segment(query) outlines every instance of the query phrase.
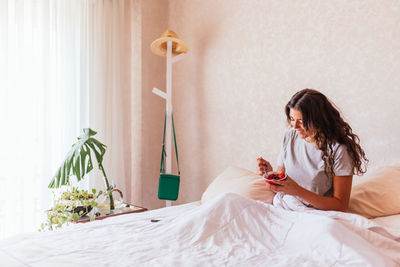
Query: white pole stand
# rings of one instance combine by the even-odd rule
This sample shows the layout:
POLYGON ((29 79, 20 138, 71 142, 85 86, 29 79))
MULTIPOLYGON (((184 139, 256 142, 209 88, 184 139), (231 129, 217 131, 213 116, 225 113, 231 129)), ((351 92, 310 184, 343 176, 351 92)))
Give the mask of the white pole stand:
MULTIPOLYGON (((166 74, 166 93, 162 91, 157 88, 153 88, 152 92, 157 95, 166 100, 166 134, 165 138, 166 162, 166 173, 172 173, 172 141, 171 143, 172 135, 172 109, 173 111, 172 102, 172 64, 177 62, 181 60, 184 56, 184 54, 181 54, 172 58, 172 42, 168 40, 167 45, 167 51, 166 74)), ((166 204, 167 207, 171 206, 171 201, 167 199, 166 204)))

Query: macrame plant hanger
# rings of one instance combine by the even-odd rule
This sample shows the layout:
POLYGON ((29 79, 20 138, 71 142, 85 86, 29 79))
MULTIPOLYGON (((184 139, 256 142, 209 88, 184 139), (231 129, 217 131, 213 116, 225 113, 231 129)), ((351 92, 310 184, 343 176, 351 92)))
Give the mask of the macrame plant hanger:
MULTIPOLYGON (((160 37, 151 44, 151 48, 153 52, 157 55, 162 56, 166 56, 166 92, 163 91, 157 88, 153 88, 152 92, 157 95, 166 100, 166 121, 165 144, 166 159, 165 170, 167 174, 172 172, 172 139, 172 113, 173 109, 172 104, 172 64, 176 63, 182 59, 187 51, 186 43, 179 39, 178 35, 174 32, 170 30, 166 30, 160 37)), ((166 207, 171 206, 171 201, 166 199, 166 207)))

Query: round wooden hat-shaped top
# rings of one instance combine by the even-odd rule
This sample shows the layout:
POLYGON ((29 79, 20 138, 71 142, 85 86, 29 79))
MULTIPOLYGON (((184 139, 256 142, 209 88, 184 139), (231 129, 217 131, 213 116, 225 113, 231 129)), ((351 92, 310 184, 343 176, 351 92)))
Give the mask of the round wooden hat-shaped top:
POLYGON ((172 42, 172 56, 175 56, 187 52, 187 46, 185 42, 183 40, 179 39, 178 35, 173 31, 171 30, 166 30, 161 36, 161 37, 152 42, 151 46, 151 50, 156 54, 160 56, 166 56, 167 54, 167 42, 170 41, 172 42))

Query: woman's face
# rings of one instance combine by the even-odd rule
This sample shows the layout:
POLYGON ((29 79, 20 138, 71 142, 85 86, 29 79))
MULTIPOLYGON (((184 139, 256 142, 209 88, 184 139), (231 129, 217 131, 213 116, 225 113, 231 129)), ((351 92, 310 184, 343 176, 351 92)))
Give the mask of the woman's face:
POLYGON ((303 126, 302 113, 298 110, 296 110, 292 108, 290 108, 290 123, 292 127, 296 130, 299 137, 303 139, 305 139, 310 136, 309 134, 303 126))

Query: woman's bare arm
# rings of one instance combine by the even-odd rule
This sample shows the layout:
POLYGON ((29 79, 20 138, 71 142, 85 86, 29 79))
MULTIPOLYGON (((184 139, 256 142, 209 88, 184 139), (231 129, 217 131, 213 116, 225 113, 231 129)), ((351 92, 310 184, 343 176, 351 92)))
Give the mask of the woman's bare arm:
POLYGON ((286 194, 298 196, 299 197, 310 204, 314 207, 318 209, 325 210, 347 211, 349 203, 352 183, 352 175, 348 176, 335 176, 333 179, 333 196, 331 197, 322 196, 308 190, 298 185, 294 180, 289 177, 283 181, 275 182, 281 185, 267 185, 272 191, 277 192, 282 192, 286 194))

